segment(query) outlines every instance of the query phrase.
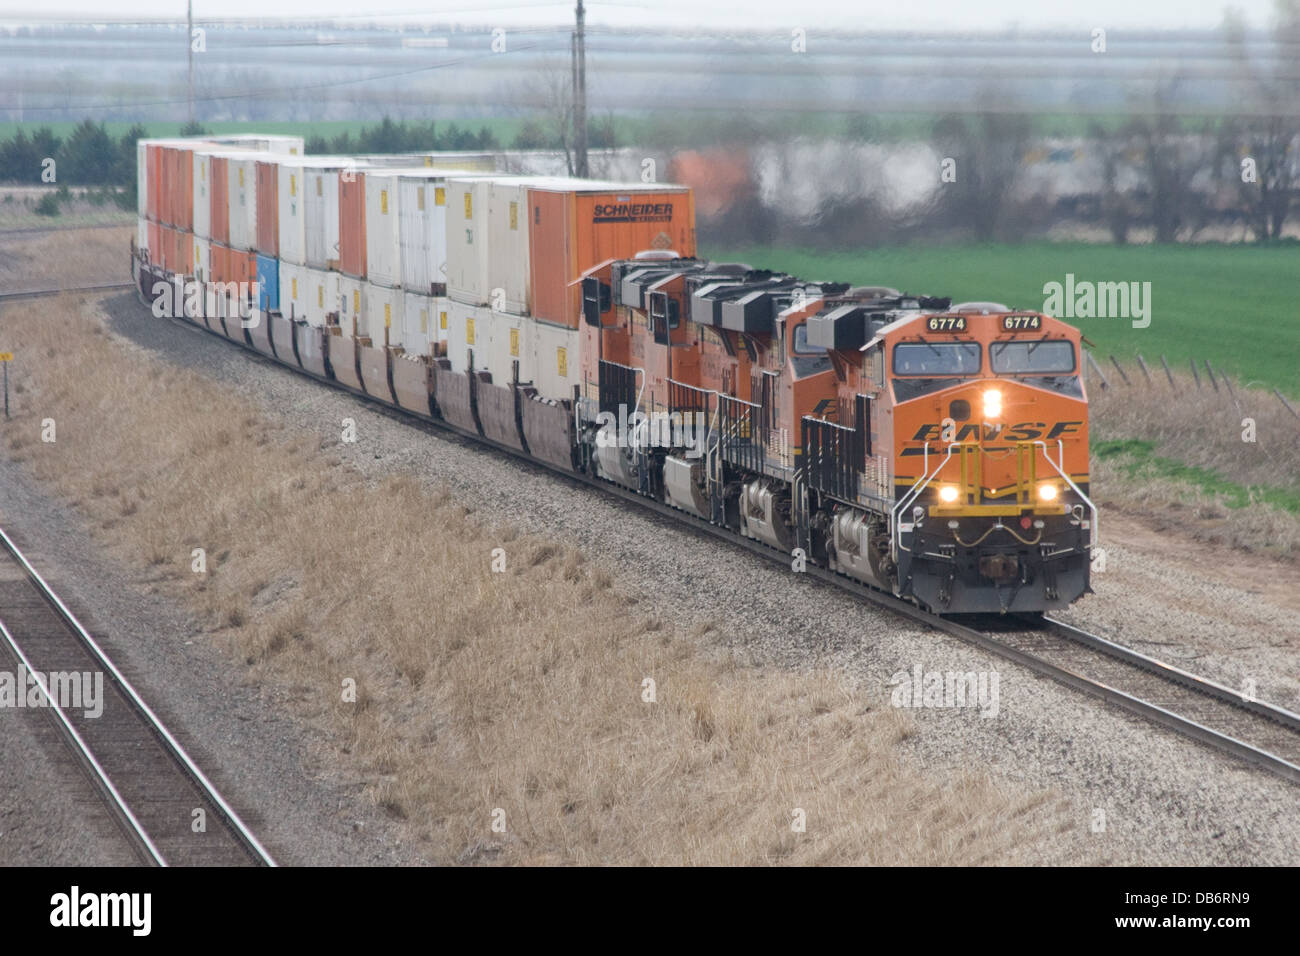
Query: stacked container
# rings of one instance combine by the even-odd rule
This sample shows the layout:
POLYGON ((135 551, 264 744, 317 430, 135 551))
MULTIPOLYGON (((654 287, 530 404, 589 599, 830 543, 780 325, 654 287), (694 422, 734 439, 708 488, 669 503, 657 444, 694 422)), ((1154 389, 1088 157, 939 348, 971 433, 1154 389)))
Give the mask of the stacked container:
POLYGON ((255 189, 256 204, 255 237, 254 248, 260 255, 276 258, 279 254, 278 195, 278 163, 275 157, 268 157, 256 160, 255 167, 256 184, 255 189))
POLYGON ((466 305, 480 306, 489 304, 487 212, 490 180, 473 176, 448 178, 446 188, 448 207, 446 216, 447 256, 446 290, 449 298, 466 305))
POLYGON ((369 336, 374 347, 384 347, 388 345, 400 345, 404 306, 404 295, 401 289, 365 282, 362 296, 362 317, 359 323, 358 336, 369 336), (396 332, 397 341, 393 341, 392 331, 396 332))
POLYGON ((257 159, 255 153, 230 153, 227 158, 227 179, 229 214, 229 237, 228 244, 232 249, 243 252, 253 251, 256 247, 257 233, 257 159))
POLYGON ((399 209, 399 177, 395 169, 378 170, 372 169, 364 173, 365 263, 364 267, 367 279, 375 285, 393 288, 401 285, 399 209))
POLYGON ((357 170, 342 171, 338 177, 338 270, 346 275, 360 279, 367 277, 366 201, 365 173, 357 170))

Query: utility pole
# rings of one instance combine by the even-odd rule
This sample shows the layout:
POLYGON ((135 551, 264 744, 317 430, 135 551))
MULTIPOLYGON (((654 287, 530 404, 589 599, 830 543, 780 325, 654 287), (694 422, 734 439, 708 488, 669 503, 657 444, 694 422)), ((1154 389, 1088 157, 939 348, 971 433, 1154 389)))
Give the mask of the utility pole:
POLYGON ((195 123, 194 104, 193 20, 192 14, 193 0, 187 0, 187 34, 188 78, 188 122, 191 127, 195 123))
POLYGON ((575 175, 580 178, 588 178, 586 86, 585 79, 585 12, 583 0, 577 0, 576 9, 576 31, 574 37, 574 113, 575 175))

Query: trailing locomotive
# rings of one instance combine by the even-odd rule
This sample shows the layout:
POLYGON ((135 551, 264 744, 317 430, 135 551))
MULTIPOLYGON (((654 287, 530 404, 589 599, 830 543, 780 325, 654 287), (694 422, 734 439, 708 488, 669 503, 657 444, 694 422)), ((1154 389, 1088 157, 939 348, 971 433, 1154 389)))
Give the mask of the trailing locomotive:
MULTIPOLYGON (((378 270, 301 267, 270 255, 211 246, 258 283, 216 282, 154 235, 185 236, 183 212, 156 222, 144 213, 132 261, 141 294, 160 313, 182 317, 290 367, 563 468, 600 477, 790 554, 795 569, 815 563, 944 614, 1043 611, 1064 607, 1087 592, 1098 514, 1088 495, 1088 419, 1078 331, 1048 315, 841 283, 811 282, 781 273, 695 259, 690 191, 656 186, 359 165, 330 185, 312 172, 314 192, 336 188, 354 221, 366 221, 368 191, 386 236, 398 235, 385 218, 419 212, 434 238, 419 246, 387 239, 382 281, 378 270), (408 289, 392 277, 447 275, 447 285, 408 289)), ((278 163, 292 200, 299 176, 343 161, 260 154, 254 160, 269 184, 278 163)), ((284 231, 313 229, 309 206, 307 224, 279 215, 280 249, 313 243, 284 231)), ((202 155, 198 141, 172 141, 146 158, 185 148, 202 155)))

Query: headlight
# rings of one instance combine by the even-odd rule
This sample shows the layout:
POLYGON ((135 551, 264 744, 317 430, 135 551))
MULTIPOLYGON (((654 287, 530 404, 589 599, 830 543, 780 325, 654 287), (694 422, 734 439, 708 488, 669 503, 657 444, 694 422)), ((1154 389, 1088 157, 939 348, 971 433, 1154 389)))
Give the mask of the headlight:
POLYGON ((1051 484, 1043 484, 1039 486, 1038 493, 1040 499, 1044 501, 1052 501, 1056 499, 1058 494, 1057 488, 1051 484))
POLYGON ((1001 416, 1002 412, 1002 396, 1000 390, 996 389, 988 389, 983 393, 984 413, 985 419, 993 419, 1001 416))
POLYGON ((946 503, 951 503, 957 500, 959 493, 956 486, 949 485, 940 487, 939 492, 940 500, 946 503))

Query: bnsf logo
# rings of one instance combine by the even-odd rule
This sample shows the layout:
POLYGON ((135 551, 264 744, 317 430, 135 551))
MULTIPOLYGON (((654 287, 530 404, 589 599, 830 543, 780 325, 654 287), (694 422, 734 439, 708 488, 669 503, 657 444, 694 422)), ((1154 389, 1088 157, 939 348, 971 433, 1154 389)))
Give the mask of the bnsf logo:
POLYGON ((673 203, 598 203, 594 210, 594 222, 641 221, 670 221, 673 213, 673 203))
POLYGON ((942 424, 932 423, 922 425, 911 440, 921 442, 942 440, 960 442, 979 438, 1012 441, 1029 441, 1039 439, 1051 440, 1077 433, 1084 421, 1062 421, 1050 426, 1043 422, 1028 422, 1007 426, 985 425, 981 436, 981 426, 973 423, 963 425, 950 437, 944 437, 942 424))

